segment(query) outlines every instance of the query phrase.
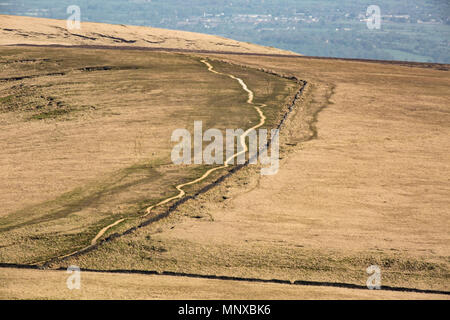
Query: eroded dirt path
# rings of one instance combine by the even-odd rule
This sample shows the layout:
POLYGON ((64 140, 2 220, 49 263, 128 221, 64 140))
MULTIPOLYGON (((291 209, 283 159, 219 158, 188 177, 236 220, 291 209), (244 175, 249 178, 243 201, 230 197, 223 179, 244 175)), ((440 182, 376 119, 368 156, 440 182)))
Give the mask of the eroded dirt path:
POLYGON ((258 113, 260 117, 260 122, 256 125, 248 129, 240 138, 240 142, 242 147, 241 151, 236 153, 230 157, 225 161, 224 165, 217 167, 211 169, 206 172, 200 177, 196 179, 186 183, 176 186, 176 188, 179 192, 179 194, 164 200, 146 209, 146 214, 142 217, 145 217, 149 215, 153 209, 169 202, 173 200, 181 198, 185 195, 184 187, 198 183, 205 179, 212 173, 218 170, 228 167, 233 160, 241 154, 247 152, 248 150, 245 140, 246 136, 252 131, 264 125, 266 118, 261 110, 265 105, 256 106, 253 104, 254 94, 247 86, 243 80, 232 75, 223 73, 216 71, 210 63, 205 60, 200 61, 207 66, 209 71, 219 75, 227 76, 235 80, 237 80, 242 87, 244 91, 248 92, 248 98, 247 103, 253 106, 258 113))
MULTIPOLYGON (((214 172, 228 167, 233 161, 237 157, 243 153, 247 152, 248 148, 245 142, 245 139, 250 132, 264 125, 266 118, 261 109, 267 105, 264 104, 254 105, 254 94, 243 80, 231 74, 222 73, 213 69, 215 68, 206 60, 202 58, 201 62, 206 65, 208 71, 221 76, 225 76, 235 80, 240 84, 242 88, 248 95, 247 104, 251 105, 257 112, 260 118, 260 120, 258 124, 246 130, 240 138, 241 150, 230 157, 224 162, 224 165, 213 168, 204 173, 202 176, 189 182, 178 185, 175 187, 179 193, 145 209, 145 214, 139 218, 144 218, 148 216, 152 213, 152 210, 168 203, 174 200, 179 199, 186 195, 186 193, 183 188, 200 182, 204 180, 214 172)), ((100 230, 98 234, 93 238, 90 245, 81 249, 65 255, 53 258, 48 260, 35 263, 32 265, 39 265, 55 259, 64 259, 85 251, 90 249, 95 246, 100 238, 109 230, 127 220, 127 218, 121 218, 100 230)))

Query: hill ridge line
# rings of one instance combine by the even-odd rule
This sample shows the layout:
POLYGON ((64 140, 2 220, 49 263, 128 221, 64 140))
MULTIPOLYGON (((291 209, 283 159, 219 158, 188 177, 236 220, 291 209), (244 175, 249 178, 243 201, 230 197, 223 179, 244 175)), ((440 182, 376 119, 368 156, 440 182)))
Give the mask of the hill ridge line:
POLYGON ((343 61, 370 63, 376 63, 402 66, 407 67, 430 68, 442 71, 450 71, 450 64, 427 62, 404 61, 396 60, 386 60, 364 59, 352 58, 330 57, 310 56, 304 55, 268 53, 246 52, 224 51, 190 49, 182 49, 166 47, 151 47, 129 46, 97 45, 74 45, 52 44, 24 44, 19 43, 15 44, 8 44, 3 46, 36 47, 72 48, 93 49, 118 50, 129 50, 163 52, 188 53, 207 54, 236 55, 250 56, 273 57, 281 58, 304 59, 343 61))

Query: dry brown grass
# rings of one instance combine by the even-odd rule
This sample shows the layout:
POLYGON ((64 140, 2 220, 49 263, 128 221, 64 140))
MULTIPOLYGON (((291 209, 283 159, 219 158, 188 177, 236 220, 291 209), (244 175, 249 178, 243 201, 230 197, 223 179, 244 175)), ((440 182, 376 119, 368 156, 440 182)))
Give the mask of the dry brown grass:
POLYGON ((374 263, 381 267, 383 284, 425 289, 449 290, 449 164, 449 101, 448 89, 450 81, 446 71, 371 63, 301 59, 228 57, 229 61, 291 73, 311 83, 296 115, 292 117, 282 135, 285 146, 279 174, 269 177, 259 177, 251 168, 236 175, 225 184, 194 201, 190 201, 166 220, 108 244, 95 252, 63 264, 73 263, 81 266, 105 269, 124 268, 252 277, 347 282, 364 285, 367 279, 366 268, 374 263), (305 143, 308 132, 305 120, 314 120, 312 112, 323 107, 317 125, 318 138, 305 143), (202 219, 192 219, 193 212, 202 219))
POLYGON ((0 15, 0 45, 23 44, 35 44, 82 45, 92 45, 125 46, 155 48, 160 47, 178 49, 257 53, 272 54, 296 54, 291 52, 270 47, 265 47, 249 43, 241 42, 217 36, 182 31, 136 26, 114 25, 101 23, 81 22, 81 30, 67 30, 66 20, 60 20, 40 18, 0 15))
POLYGON ((418 299, 422 300, 449 299, 444 295, 398 292, 385 292, 337 288, 276 284, 249 283, 236 281, 200 279, 166 276, 97 273, 87 272, 81 272, 81 290, 69 290, 66 285, 66 280, 70 275, 63 271, 48 271, 10 269, 0 268, 0 275, 0 299, 132 299, 162 299, 171 300, 218 299, 233 300, 240 299, 251 300, 280 299, 289 300, 306 299, 368 299, 372 300, 385 299, 418 299))
MULTIPOLYGON (((272 279, 328 281, 364 285, 367 279, 366 268, 374 263, 381 266, 383 285, 450 291, 449 149, 450 97, 448 71, 377 63, 304 58, 256 57, 216 55, 216 58, 253 67, 271 69, 309 81, 308 87, 282 132, 282 158, 280 171, 276 176, 260 177, 255 166, 243 170, 197 199, 188 201, 166 219, 100 246, 98 250, 52 265, 65 267, 70 264, 92 269, 108 270, 115 269, 150 270, 272 279)), ((85 242, 107 219, 134 214, 157 198, 166 196, 175 182, 197 173, 203 168, 174 168, 165 164, 170 146, 166 140, 173 128, 190 126, 194 120, 202 119, 219 128, 242 126, 256 120, 255 114, 241 112, 246 96, 237 83, 226 83, 207 72, 196 57, 142 52, 113 51, 120 63, 105 51, 70 51, 63 65, 55 61, 60 49, 34 49, 10 48, 3 51, 0 78, 9 78, 13 69, 21 76, 64 69, 65 74, 20 80, 26 87, 13 87, 16 81, 2 81, 1 105, 9 105, 11 110, 2 110, 0 145, 2 149, 0 198, 9 214, 3 217, 3 227, 25 223, 19 227, 4 231, 0 251, 1 261, 24 263, 70 249, 73 244, 85 242), (66 212, 71 220, 38 220, 39 224, 28 224, 30 217, 43 218, 66 212), (87 63, 98 66, 114 66, 119 69, 88 72, 79 69, 87 63), (93 227, 80 238, 79 232, 88 221, 93 227), (234 106, 226 118, 221 110, 224 104, 234 106), (40 111, 32 107, 45 101, 49 103, 40 111), (79 206, 93 195, 95 199, 89 206, 79 206), (47 54, 52 56, 49 62, 38 60, 47 54), (155 82, 148 81, 151 68, 155 82), (142 137, 153 137, 154 144, 142 137), (175 95, 166 95, 169 87, 175 95), (103 84, 97 79, 111 79, 103 84), (182 113, 189 117, 173 117, 182 113)), ((319 288, 309 288, 304 295, 291 286, 246 284, 215 280, 197 280, 154 276, 86 274, 95 284, 73 297, 63 287, 54 291, 44 285, 39 293, 39 274, 49 276, 49 282, 64 286, 61 273, 2 269, 9 284, 3 297, 46 297, 82 298, 107 297, 98 290, 114 287, 113 278, 132 287, 117 291, 128 297, 173 298, 292 298, 427 298, 420 295, 319 288), (161 285, 143 295, 137 294, 139 283, 162 281, 161 285), (176 287, 180 280, 187 286, 182 290, 176 287), (202 292, 194 297, 191 293, 194 289, 202 292), (26 274, 31 283, 20 280, 26 274)), ((287 96, 293 92, 293 84, 270 80, 253 70, 214 62, 217 69, 242 77, 254 91, 257 103, 271 102, 270 123, 274 125, 287 96)), ((133 225, 133 221, 113 230, 121 233, 133 225)), ((41 40, 44 45, 50 43, 43 34, 41 40)))
MULTIPOLYGON (((235 80, 210 73, 199 58, 176 54, 121 51, 111 56, 110 51, 101 50, 24 48, 1 48, 1 76, 0 122, 2 126, 0 137, 1 156, 0 185, 1 219, 0 262, 32 263, 70 252, 89 243, 98 231, 112 222, 124 217, 139 217, 145 208, 176 193, 174 186, 200 176, 207 166, 176 166, 171 163, 170 152, 174 144, 169 140, 174 129, 185 128, 192 131, 194 120, 203 120, 205 128, 247 128, 259 121, 258 114, 246 104, 247 95, 235 80)), ((279 107, 297 84, 254 70, 246 70, 235 66, 223 65, 227 70, 232 69, 250 81, 260 99, 268 104, 267 110, 272 110, 267 125, 272 123, 281 111, 279 107)), ((138 223, 132 218, 123 228, 127 228, 138 223)))

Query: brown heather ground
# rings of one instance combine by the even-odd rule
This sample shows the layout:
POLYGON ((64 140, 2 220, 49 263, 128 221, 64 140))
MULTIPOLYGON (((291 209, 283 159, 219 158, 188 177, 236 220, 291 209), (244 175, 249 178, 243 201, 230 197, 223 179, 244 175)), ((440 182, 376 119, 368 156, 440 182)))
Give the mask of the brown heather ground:
POLYGON ((67 20, 62 20, 4 15, 0 15, 0 45, 23 44, 35 44, 82 45, 123 46, 154 48, 160 47, 178 49, 257 53, 272 54, 296 54, 291 52, 271 47, 266 47, 216 36, 190 32, 137 26, 116 25, 100 23, 81 22, 81 29, 67 30, 67 20))
MULTIPOLYGON (((279 174, 262 178, 254 165, 239 172, 219 186, 180 207, 167 218, 100 246, 97 250, 51 265, 62 268, 73 264, 87 269, 110 270, 118 269, 166 271, 224 276, 351 283, 364 286, 367 279, 366 268, 374 263, 382 267, 382 285, 450 291, 449 144, 450 124, 450 79, 447 66, 413 67, 382 63, 319 59, 215 55, 217 59, 292 75, 309 82, 308 87, 281 134, 282 150, 279 174)), ((8 48, 11 53, 2 55, 3 78, 37 72, 56 72, 67 65, 69 73, 25 80, 2 82, 2 104, 12 108, 1 113, 1 179, 0 200, 9 211, 1 217, 0 258, 2 262, 26 263, 67 251, 88 241, 101 225, 122 216, 133 216, 145 206, 170 193, 170 187, 182 180, 197 175, 206 168, 180 168, 167 165, 170 132, 177 127, 192 127, 192 121, 204 116, 211 125, 222 128, 248 125, 257 119, 255 114, 244 108, 245 94, 237 83, 207 72, 196 57, 148 52, 8 48), (91 66, 116 66, 114 70, 79 70, 91 66), (224 118, 223 105, 233 106, 224 118), (143 99, 143 92, 153 92, 143 99), (27 103, 30 96, 36 103, 27 103)), ((2 268, 0 277, 5 286, 0 291, 1 298, 280 298, 301 298, 448 299, 448 296, 252 283, 159 276, 103 274, 84 272, 83 289, 75 294, 65 288, 66 274, 56 271, 19 270, 2 268)), ((255 100, 281 108, 295 87, 274 77, 268 83, 266 74, 213 61, 216 69, 242 77, 255 92, 255 100)), ((135 218, 110 232, 122 232, 137 223, 135 218)), ((280 112, 268 112, 272 126, 280 112)))
POLYGON ((450 186, 448 176, 450 164, 449 147, 450 98, 448 92, 450 81, 447 71, 382 64, 332 60, 235 57, 220 55, 221 59, 296 75, 310 84, 302 102, 282 133, 284 144, 280 171, 276 176, 260 177, 254 167, 238 173, 221 186, 179 208, 170 218, 105 245, 95 252, 64 262, 61 266, 70 264, 99 269, 140 269, 248 277, 341 282, 364 285, 367 279, 366 268, 374 264, 381 266, 383 285, 449 291, 449 228, 450 186), (324 107, 317 119, 317 138, 305 143, 305 120, 313 117, 312 112, 324 107), (193 212, 202 219, 191 219, 193 212))
POLYGON ((400 300, 407 299, 449 299, 444 295, 381 291, 360 290, 326 287, 302 286, 265 283, 253 283, 223 280, 195 279, 190 278, 156 275, 117 274, 82 272, 81 277, 81 290, 67 290, 66 282, 68 274, 64 271, 43 270, 0 269, 0 299, 145 299, 189 300, 200 299, 229 299, 262 300, 275 298, 284 300, 311 299, 396 299, 400 300))
MULTIPOLYGON (((89 244, 99 230, 122 217, 132 218, 119 228, 134 226, 145 208, 175 193, 174 186, 200 176, 208 166, 179 166, 171 164, 170 151, 175 144, 170 141, 172 131, 178 128, 185 128, 192 131, 194 120, 202 120, 205 128, 247 128, 259 122, 258 113, 246 103, 247 95, 235 80, 209 72, 199 58, 176 54, 127 51, 116 52, 96 50, 43 48, 11 48, 0 48, 0 90, 0 121, 2 129, 0 133, 0 200, 2 207, 0 214, 0 262, 17 263, 31 263, 62 255, 89 244)), ((251 83, 260 100, 267 104, 268 126, 276 120, 287 97, 298 87, 296 83, 257 71, 218 63, 214 63, 218 70, 234 71, 251 83)), ((201 184, 185 189, 193 192, 201 184)))

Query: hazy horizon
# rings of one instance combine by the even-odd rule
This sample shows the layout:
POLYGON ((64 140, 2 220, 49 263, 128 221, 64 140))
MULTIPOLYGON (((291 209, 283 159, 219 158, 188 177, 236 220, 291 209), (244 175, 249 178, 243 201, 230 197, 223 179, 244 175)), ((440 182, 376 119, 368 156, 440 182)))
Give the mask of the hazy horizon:
POLYGON ((436 0, 427 2, 412 0, 402 2, 381 0, 375 2, 362 0, 349 3, 338 3, 328 0, 307 1, 281 0, 242 0, 219 2, 212 0, 193 0, 187 5, 182 0, 113 0, 106 3, 98 0, 60 1, 56 4, 48 0, 18 0, 13 3, 0 1, 0 14, 6 14, 61 19, 65 19, 69 16, 66 10, 69 5, 78 5, 81 10, 81 21, 85 21, 146 26, 211 34, 266 46, 271 46, 312 56, 325 56, 332 57, 450 63, 450 4, 445 1, 436 0), (378 5, 381 15, 380 28, 370 29, 367 25, 366 16, 368 5, 378 5))

